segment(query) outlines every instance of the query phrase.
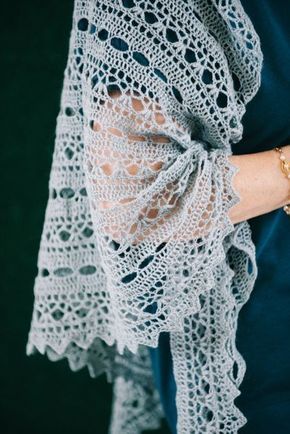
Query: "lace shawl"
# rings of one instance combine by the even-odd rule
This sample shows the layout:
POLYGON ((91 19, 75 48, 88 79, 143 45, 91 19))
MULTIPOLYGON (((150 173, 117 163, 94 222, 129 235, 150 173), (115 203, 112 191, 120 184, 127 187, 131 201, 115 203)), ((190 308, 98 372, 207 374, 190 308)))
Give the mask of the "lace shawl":
POLYGON ((27 355, 39 352, 54 361, 66 358, 71 369, 75 371, 87 366, 91 378, 105 373, 109 382, 114 383, 110 434, 135 434, 158 427, 164 414, 153 378, 148 347, 156 347, 161 331, 169 332, 176 386, 177 430, 179 434, 234 433, 246 423, 246 418, 234 404, 246 369, 244 360, 234 344, 239 310, 249 297, 257 275, 254 246, 248 221, 233 225, 228 216, 228 210, 241 199, 231 183, 238 168, 230 164, 231 145, 242 138, 243 128, 241 120, 247 104, 258 91, 263 58, 259 38, 239 0, 75 0, 67 65, 65 71, 49 185, 49 194, 40 246, 34 289, 34 307, 26 350, 27 355))

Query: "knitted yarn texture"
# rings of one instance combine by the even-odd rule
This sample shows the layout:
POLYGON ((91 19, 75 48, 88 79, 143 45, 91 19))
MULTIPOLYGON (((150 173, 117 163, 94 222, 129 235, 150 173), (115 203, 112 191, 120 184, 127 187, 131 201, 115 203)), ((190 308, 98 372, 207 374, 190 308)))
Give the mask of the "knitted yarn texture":
POLYGON ((65 70, 48 191, 48 199, 40 245, 34 289, 34 306, 26 350, 27 355, 39 352, 53 361, 65 358, 74 372, 86 366, 92 378, 104 373, 113 385, 113 397, 110 434, 135 434, 158 427, 164 414, 153 378, 148 346, 156 347, 161 331, 169 332, 176 386, 177 434, 234 434, 246 423, 246 418, 234 404, 246 369, 245 362, 235 345, 238 313, 249 297, 257 276, 255 250, 248 221, 233 225, 228 216, 229 209, 241 199, 233 187, 233 177, 238 169, 230 163, 231 145, 241 140, 243 131, 242 119, 246 105, 259 89, 263 58, 259 38, 239 0, 75 0, 67 64, 65 70))

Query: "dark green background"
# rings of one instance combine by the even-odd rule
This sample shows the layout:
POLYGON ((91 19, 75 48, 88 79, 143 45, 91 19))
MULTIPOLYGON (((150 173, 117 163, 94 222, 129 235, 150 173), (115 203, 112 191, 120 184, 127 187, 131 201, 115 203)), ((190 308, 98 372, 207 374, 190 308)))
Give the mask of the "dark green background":
MULTIPOLYGON (((1 76, 1 153, 0 157, 1 189, 1 317, 1 349, 0 370, 1 374, 0 431, 4 434, 76 434, 107 434, 111 408, 111 385, 106 382, 105 374, 93 380, 85 368, 75 373, 71 371, 66 360, 54 362, 39 354, 26 356, 25 351, 33 304, 33 285, 37 270, 36 263, 46 204, 48 196, 48 183, 54 143, 55 130, 68 47, 68 42, 72 19, 73 0, 52 0, 41 2, 28 0, 6 3, 1 15, 1 76)), ((164 428, 163 433, 169 432, 164 428)))

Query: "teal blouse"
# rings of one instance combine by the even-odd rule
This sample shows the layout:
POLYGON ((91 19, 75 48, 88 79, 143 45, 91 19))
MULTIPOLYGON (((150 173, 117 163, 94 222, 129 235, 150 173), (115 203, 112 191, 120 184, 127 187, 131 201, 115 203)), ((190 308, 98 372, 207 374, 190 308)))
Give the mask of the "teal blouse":
MULTIPOLYGON (((247 303, 243 306, 239 316, 236 345, 248 365, 246 373, 240 388, 241 392, 235 402, 248 420, 247 424, 238 431, 242 434, 286 434, 290 429, 290 344, 289 339, 290 319, 290 218, 281 208, 267 214, 250 219, 253 240, 256 246, 258 274, 254 289, 247 303)), ((261 85, 256 95, 248 104, 243 118, 244 132, 242 140, 233 145, 233 154, 245 154, 271 149, 275 146, 290 143, 290 4, 282 0, 242 0, 242 5, 252 21, 260 37, 264 60, 261 85)), ((172 433, 176 433, 176 411, 175 400, 176 388, 173 375, 168 332, 163 332, 160 336, 158 349, 150 348, 153 371, 157 386, 159 390, 167 421, 172 433)))

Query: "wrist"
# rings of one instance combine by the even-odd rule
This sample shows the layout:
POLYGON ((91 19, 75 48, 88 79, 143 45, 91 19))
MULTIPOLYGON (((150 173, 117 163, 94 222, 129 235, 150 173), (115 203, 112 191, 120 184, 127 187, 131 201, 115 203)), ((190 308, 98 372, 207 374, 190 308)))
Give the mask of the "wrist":
POLYGON ((287 161, 290 161, 290 144, 282 146, 281 147, 282 151, 285 156, 287 161))
POLYGON ((282 168, 281 165, 281 161, 282 159, 286 161, 288 163, 290 163, 290 144, 282 146, 280 146, 280 150, 283 152, 279 152, 275 151, 278 157, 279 167, 281 174, 283 177, 286 184, 286 194, 282 206, 289 205, 290 203, 290 174, 288 169, 288 171, 282 168))

